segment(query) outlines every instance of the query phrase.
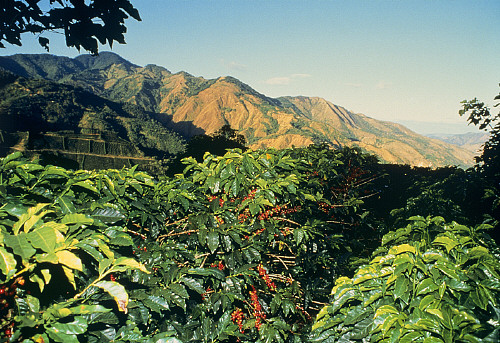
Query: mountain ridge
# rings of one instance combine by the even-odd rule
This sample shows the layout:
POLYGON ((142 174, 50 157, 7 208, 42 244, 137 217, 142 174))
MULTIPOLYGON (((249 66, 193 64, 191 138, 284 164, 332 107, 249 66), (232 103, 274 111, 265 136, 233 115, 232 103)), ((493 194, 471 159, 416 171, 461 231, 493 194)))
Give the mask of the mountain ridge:
POLYGON ((133 104, 155 114, 155 119, 167 128, 176 130, 188 138, 198 134, 212 134, 224 125, 229 125, 244 135, 251 148, 302 146, 325 142, 333 146, 358 146, 369 152, 377 154, 383 161, 391 163, 406 163, 418 166, 435 167, 446 165, 468 166, 472 164, 472 152, 419 135, 399 124, 380 121, 361 114, 357 114, 319 97, 290 96, 277 98, 270 98, 256 91, 250 86, 231 76, 208 79, 197 77, 185 72, 172 73, 164 67, 149 64, 144 67, 138 66, 112 53, 101 53, 101 57, 79 56, 73 59, 42 55, 12 57, 17 66, 6 57, 0 57, 0 66, 13 72, 21 70, 33 77, 51 77, 54 81, 80 88, 116 102, 133 104), (43 59, 51 60, 51 65, 43 64, 43 59), (35 60, 40 64, 35 69, 35 60))

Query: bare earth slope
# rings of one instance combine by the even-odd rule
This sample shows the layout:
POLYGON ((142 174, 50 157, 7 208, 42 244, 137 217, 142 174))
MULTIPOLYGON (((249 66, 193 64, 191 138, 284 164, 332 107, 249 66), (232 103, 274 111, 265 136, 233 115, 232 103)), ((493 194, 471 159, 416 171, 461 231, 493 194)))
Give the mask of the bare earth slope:
POLYGON ((25 76, 41 77, 83 88, 111 100, 136 104, 153 113, 157 113, 157 120, 188 137, 202 133, 210 134, 216 131, 223 125, 228 124, 245 136, 251 148, 305 146, 312 143, 325 142, 335 146, 358 146, 377 155, 383 160, 390 163, 405 163, 413 165, 434 167, 448 165, 470 166, 473 161, 473 153, 462 148, 417 134, 401 125, 377 120, 361 114, 355 114, 322 98, 306 97, 285 97, 273 99, 257 92, 247 85, 232 77, 225 77, 209 80, 182 72, 173 74, 165 68, 153 65, 137 66, 111 53, 102 53, 95 61, 86 56, 80 56, 75 59, 51 56, 51 69, 44 67, 40 57, 46 55, 22 55, 0 58, 0 67, 25 76), (54 59, 59 59, 60 66, 54 67, 54 59), (34 59, 38 64, 38 68, 34 68, 34 59))

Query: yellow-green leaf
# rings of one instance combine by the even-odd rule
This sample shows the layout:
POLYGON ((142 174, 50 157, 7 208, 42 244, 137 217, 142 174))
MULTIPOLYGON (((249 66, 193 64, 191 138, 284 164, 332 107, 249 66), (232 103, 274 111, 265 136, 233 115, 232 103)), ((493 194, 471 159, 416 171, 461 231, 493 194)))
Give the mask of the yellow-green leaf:
POLYGON ((2 247, 0 247, 0 269, 4 275, 6 275, 8 278, 14 274, 16 270, 16 266, 17 264, 15 259, 13 255, 7 251, 2 247))
POLYGON ((101 281, 97 283, 96 282, 95 286, 99 287, 111 295, 114 299, 117 304, 120 311, 127 313, 128 311, 127 307, 129 298, 127 293, 124 287, 120 284, 116 282, 112 281, 101 281))
POLYGON ((114 264, 114 265, 118 266, 120 265, 129 267, 133 269, 137 269, 140 270, 145 273, 150 273, 143 264, 132 258, 129 258, 123 257, 118 259, 117 259, 114 264))
POLYGON ((374 319, 382 315, 390 313, 394 314, 398 314, 399 313, 397 309, 390 305, 384 305, 377 309, 374 315, 374 319))
POLYGON ((401 245, 393 247, 389 250, 389 254, 397 255, 406 252, 410 252, 414 254, 416 253, 416 248, 408 244, 401 244, 401 245))
POLYGON ((425 308, 425 311, 432 314, 437 316, 438 317, 442 320, 444 320, 444 318, 441 310, 437 309, 431 309, 427 308, 426 310, 425 308))
POLYGON ((20 216, 18 221, 13 225, 13 233, 17 235, 19 231, 24 225, 24 232, 28 232, 42 217, 49 213, 54 212, 50 210, 43 211, 42 213, 37 213, 41 210, 51 204, 48 203, 41 203, 28 209, 28 211, 20 216))
POLYGON ((82 271, 82 262, 80 258, 78 257, 73 253, 67 250, 64 250, 56 252, 56 256, 58 257, 59 263, 60 263, 72 269, 82 271))
POLYGON ((63 265, 62 267, 65 274, 70 284, 72 285, 74 289, 76 289, 76 285, 75 278, 73 271, 73 270, 63 265))
POLYGON ((438 236, 433 242, 433 244, 437 245, 441 245, 445 247, 446 248, 447 252, 450 252, 453 248, 459 244, 459 242, 450 238, 446 236, 438 236))

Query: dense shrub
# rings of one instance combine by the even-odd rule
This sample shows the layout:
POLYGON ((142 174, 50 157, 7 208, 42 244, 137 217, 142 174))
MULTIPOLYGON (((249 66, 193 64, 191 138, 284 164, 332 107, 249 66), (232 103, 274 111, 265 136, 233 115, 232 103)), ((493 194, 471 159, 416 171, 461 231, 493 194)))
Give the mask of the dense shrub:
POLYGON ((330 304, 322 309, 313 328, 312 341, 322 342, 498 342, 500 337, 500 264, 497 249, 495 253, 487 247, 495 248, 491 240, 482 235, 485 225, 474 229, 454 223, 446 224, 442 217, 413 217, 410 225, 384 235, 381 247, 369 264, 360 268, 352 278, 343 277, 338 279, 332 291, 333 299, 330 304))

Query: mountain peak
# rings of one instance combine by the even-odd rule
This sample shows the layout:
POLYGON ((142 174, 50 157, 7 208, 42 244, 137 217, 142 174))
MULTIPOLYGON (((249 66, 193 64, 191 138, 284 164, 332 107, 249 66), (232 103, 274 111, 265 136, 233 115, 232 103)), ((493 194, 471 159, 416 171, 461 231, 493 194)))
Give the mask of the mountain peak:
POLYGON ((109 67, 114 64, 122 64, 128 67, 138 67, 138 66, 121 57, 121 56, 113 52, 105 51, 100 53, 96 56, 91 55, 89 54, 85 54, 77 56, 74 60, 80 62, 85 69, 105 69, 109 67))
POLYGON ((0 67, 23 76, 44 78, 78 86, 98 95, 119 103, 131 103, 143 109, 168 128, 173 129, 187 137, 202 133, 211 134, 227 124, 244 135, 251 148, 272 147, 283 148, 321 142, 336 146, 357 146, 377 155, 386 162, 433 167, 448 165, 469 166, 473 161, 473 154, 463 149, 419 135, 397 124, 381 121, 349 111, 322 98, 301 96, 273 98, 267 97, 236 78, 229 76, 209 80, 194 76, 184 71, 173 74, 163 67, 152 65, 138 67, 114 53, 104 52, 97 57, 83 55, 73 59, 48 55, 15 56, 0 58, 0 67))

